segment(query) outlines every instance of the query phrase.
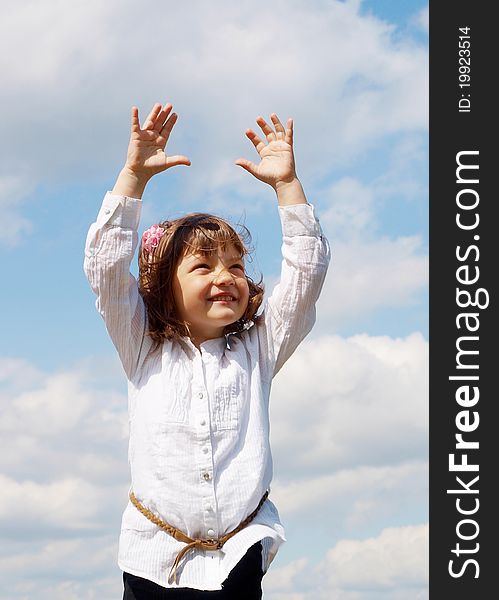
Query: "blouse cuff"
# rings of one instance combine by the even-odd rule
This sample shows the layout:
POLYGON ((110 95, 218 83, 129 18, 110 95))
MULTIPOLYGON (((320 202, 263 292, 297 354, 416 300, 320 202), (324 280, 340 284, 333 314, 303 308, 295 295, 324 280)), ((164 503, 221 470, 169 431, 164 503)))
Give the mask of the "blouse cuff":
POLYGON ((111 192, 107 192, 97 218, 97 224, 100 228, 105 225, 137 230, 139 224, 142 200, 125 196, 112 194, 111 192))
POLYGON ((282 231, 284 237, 303 236, 310 236, 320 238, 323 234, 318 218, 315 214, 313 205, 304 203, 285 206, 279 206, 279 213, 281 221, 282 231))

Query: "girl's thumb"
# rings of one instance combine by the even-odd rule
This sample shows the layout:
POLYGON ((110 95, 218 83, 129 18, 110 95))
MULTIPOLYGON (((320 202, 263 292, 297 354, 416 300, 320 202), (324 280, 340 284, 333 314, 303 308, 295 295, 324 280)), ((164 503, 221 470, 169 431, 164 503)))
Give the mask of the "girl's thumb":
POLYGON ((257 169, 257 165, 254 163, 246 159, 240 159, 242 158, 235 160, 235 164, 242 167, 242 168, 246 170, 253 175, 255 175, 257 169))

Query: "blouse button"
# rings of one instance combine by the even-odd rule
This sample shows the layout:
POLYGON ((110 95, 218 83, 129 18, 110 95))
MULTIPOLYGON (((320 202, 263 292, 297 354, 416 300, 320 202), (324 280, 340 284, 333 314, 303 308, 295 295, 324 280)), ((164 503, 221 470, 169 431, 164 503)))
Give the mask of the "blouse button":
POLYGON ((205 426, 206 424, 206 422, 203 418, 200 422, 201 427, 202 426, 205 426))
POLYGON ((215 531, 212 529, 208 529, 207 533, 210 538, 213 538, 215 535, 215 531))
POLYGON ((204 472, 206 473, 203 473, 203 478, 207 481, 211 480, 210 479, 210 474, 208 472, 204 472))
POLYGON ((203 449, 203 453, 206 454, 207 454, 209 450, 207 449, 209 448, 205 447, 203 449))
POLYGON ((199 392, 198 396, 201 400, 203 397, 203 393, 201 392, 199 392))

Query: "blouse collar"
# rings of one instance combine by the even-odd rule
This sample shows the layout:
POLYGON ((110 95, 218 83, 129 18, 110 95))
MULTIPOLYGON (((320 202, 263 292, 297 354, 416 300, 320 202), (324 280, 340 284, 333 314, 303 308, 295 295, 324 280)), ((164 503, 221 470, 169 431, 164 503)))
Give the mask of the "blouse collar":
MULTIPOLYGON (((230 332, 221 337, 207 340, 201 343, 200 346, 203 352, 207 352, 208 354, 212 354, 220 358, 226 349, 231 350, 230 340, 230 336, 234 335, 240 332, 230 332)), ((196 347, 188 336, 183 336, 182 339, 193 351, 198 351, 197 347, 196 347)), ((250 319, 242 331, 248 330, 254 325, 254 321, 250 319)))

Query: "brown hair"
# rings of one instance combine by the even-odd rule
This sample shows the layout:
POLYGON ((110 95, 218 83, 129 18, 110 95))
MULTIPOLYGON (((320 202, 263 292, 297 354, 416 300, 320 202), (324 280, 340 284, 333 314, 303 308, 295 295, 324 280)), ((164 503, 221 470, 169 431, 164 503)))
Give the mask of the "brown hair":
MULTIPOLYGON (((241 231, 239 235, 228 222, 221 218, 207 213, 191 213, 171 221, 164 221, 159 224, 165 231, 151 256, 141 245, 138 259, 139 265, 139 290, 146 307, 148 318, 148 334, 158 345, 168 339, 176 340, 189 335, 186 325, 177 315, 173 291, 173 279, 178 263, 185 254, 191 252, 198 252, 206 256, 221 248, 224 252, 228 244, 232 244, 241 256, 250 255, 249 245, 252 235, 244 225, 240 225, 241 231)), ((224 335, 244 330, 247 324, 258 319, 255 315, 263 300, 264 291, 263 278, 257 284, 246 274, 249 290, 249 299, 247 308, 243 316, 237 321, 224 327, 224 335)))

